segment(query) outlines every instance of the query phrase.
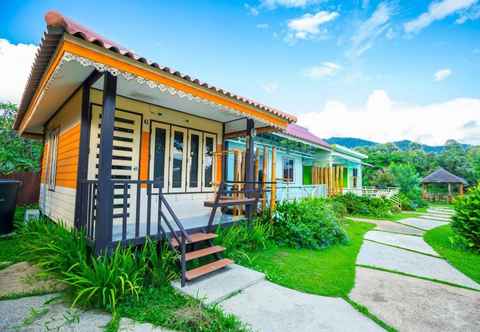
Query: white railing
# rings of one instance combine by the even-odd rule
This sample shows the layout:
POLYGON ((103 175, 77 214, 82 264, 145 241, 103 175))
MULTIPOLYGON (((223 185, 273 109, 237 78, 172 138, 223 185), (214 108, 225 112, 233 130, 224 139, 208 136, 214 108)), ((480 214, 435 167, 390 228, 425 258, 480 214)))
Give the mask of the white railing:
POLYGON ((376 188, 372 187, 365 187, 361 188, 343 188, 343 193, 352 193, 360 196, 377 197, 381 197, 389 199, 398 194, 399 192, 399 188, 394 187, 390 187, 383 189, 376 188))
POLYGON ((321 184, 319 185, 302 185, 290 184, 286 182, 284 183, 278 183, 277 188, 276 195, 277 201, 288 201, 297 199, 319 197, 327 197, 327 190, 326 185, 321 184))

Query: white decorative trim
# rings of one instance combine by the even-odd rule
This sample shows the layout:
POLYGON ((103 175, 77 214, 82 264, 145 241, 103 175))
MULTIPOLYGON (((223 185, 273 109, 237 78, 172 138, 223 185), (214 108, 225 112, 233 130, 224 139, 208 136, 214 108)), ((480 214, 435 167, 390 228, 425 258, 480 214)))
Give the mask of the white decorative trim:
MULTIPOLYGON (((65 52, 60 62, 54 72, 51 78, 47 84, 45 90, 47 90, 52 81, 54 81, 63 71, 63 64, 74 61, 85 67, 92 67, 101 72, 108 72, 114 76, 123 78, 128 81, 135 80, 138 85, 147 85, 149 88, 156 89, 163 93, 168 93, 173 96, 176 96, 200 103, 209 105, 218 109, 218 111, 227 111, 239 116, 245 116, 245 114, 237 110, 202 98, 166 85, 150 80, 148 80, 142 77, 128 72, 124 72, 112 67, 88 59, 83 57, 72 54, 68 52, 65 52)), ((260 122, 266 123, 264 120, 254 116, 248 116, 260 122)), ((272 123, 267 123, 270 125, 278 129, 282 129, 282 128, 272 123)))

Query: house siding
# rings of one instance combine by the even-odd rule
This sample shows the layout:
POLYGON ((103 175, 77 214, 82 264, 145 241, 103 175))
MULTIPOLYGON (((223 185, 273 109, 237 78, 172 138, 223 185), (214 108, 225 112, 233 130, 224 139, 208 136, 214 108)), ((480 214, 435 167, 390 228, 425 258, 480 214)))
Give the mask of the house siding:
POLYGON ((49 122, 46 128, 47 133, 52 130, 59 129, 57 153, 57 159, 55 183, 55 189, 49 189, 47 183, 48 156, 49 147, 46 141, 42 161, 41 184, 40 188, 39 205, 42 213, 55 221, 60 221, 69 227, 73 227, 75 208, 75 201, 77 181, 78 160, 79 156, 80 128, 80 120, 82 93, 80 89, 59 109, 55 115, 49 122))

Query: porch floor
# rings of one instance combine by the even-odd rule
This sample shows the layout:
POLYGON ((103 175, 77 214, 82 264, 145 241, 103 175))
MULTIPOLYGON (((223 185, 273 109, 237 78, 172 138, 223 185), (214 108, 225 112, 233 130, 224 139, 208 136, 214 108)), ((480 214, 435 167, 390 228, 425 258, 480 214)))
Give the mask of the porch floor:
MULTIPOLYGON (((187 218, 181 218, 180 221, 187 233, 207 227, 209 216, 207 215, 187 218)), ((122 240, 122 223, 114 223, 112 231, 112 241, 118 241, 122 240)), ((222 214, 215 218, 214 225, 218 225, 230 223, 237 219, 230 215, 222 214)), ((135 223, 127 223, 127 240, 136 238, 135 233, 135 223)), ((141 221, 139 225, 139 237, 142 237, 146 236, 147 225, 146 221, 141 221)), ((158 235, 157 223, 152 220, 150 228, 150 235, 158 235)), ((162 221, 162 226, 166 233, 169 234, 170 230, 164 221, 162 221)), ((173 222, 171 222, 174 231, 179 231, 178 226, 173 222)))

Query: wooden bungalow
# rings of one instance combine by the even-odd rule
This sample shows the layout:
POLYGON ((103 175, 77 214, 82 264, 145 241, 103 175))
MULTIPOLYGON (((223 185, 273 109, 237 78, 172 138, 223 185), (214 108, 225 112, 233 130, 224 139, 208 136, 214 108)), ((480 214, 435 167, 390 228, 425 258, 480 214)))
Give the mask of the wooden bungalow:
POLYGON ((449 172, 443 168, 438 168, 437 170, 425 177, 421 180, 422 186, 422 195, 424 199, 435 201, 446 201, 451 202, 455 195, 464 195, 464 186, 468 185, 466 180, 453 174, 449 172), (438 189, 435 191, 432 190, 434 186, 438 189), (441 191, 438 187, 443 187, 441 191), (454 188, 456 189, 456 193, 454 192, 454 188))
MULTIPOLYGON (((264 181, 275 184, 275 191, 267 191, 265 199, 273 204, 277 201, 290 200, 313 196, 320 197, 340 194, 346 191, 362 190, 362 169, 363 161, 367 156, 342 146, 329 144, 312 133, 308 129, 295 124, 290 124, 285 131, 265 133, 256 136, 255 145, 256 164, 254 175, 256 181, 264 181)), ((243 138, 236 138, 229 135, 226 144, 230 152, 227 161, 227 180, 242 180, 243 159, 245 154, 245 142, 243 138)))
POLYGON ((19 112, 14 127, 20 134, 40 138, 44 143, 41 178, 40 207, 42 213, 54 220, 62 220, 67 226, 85 229, 90 244, 96 252, 108 251, 117 245, 142 244, 148 236, 153 239, 167 238, 171 246, 181 253, 182 283, 232 263, 218 255, 224 248, 212 245, 212 225, 230 216, 214 212, 233 204, 243 206, 250 217, 258 198, 254 178, 255 157, 254 148, 255 135, 285 130, 295 117, 203 82, 148 60, 56 12, 48 12, 45 17, 47 28, 39 47, 19 108, 19 112), (243 179, 234 184, 226 181, 226 137, 243 138, 246 148, 243 179), (187 271, 187 261, 212 254, 217 260, 207 265, 187 271), (241 196, 234 196, 233 186, 240 184, 241 196), (207 246, 201 250, 195 250, 192 244, 201 242, 207 246))

